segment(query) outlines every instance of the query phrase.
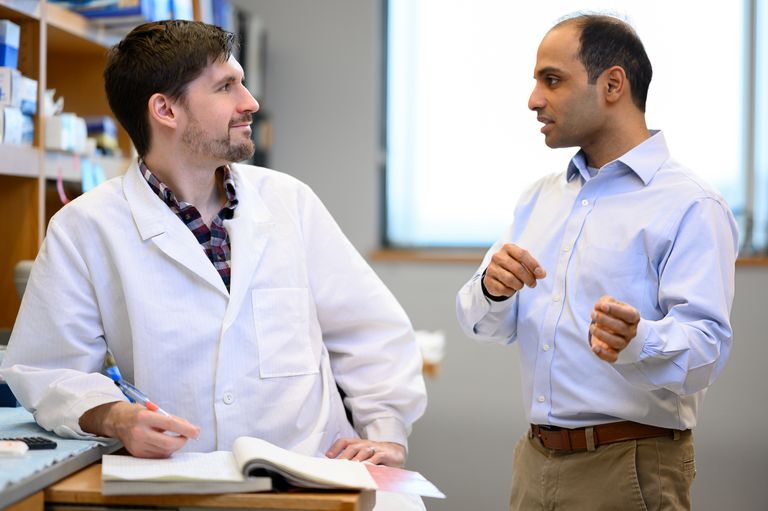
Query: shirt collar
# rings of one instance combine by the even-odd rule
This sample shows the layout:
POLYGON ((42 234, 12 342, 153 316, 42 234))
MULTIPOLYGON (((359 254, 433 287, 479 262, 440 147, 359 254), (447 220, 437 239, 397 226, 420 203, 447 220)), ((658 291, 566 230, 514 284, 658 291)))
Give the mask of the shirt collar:
MULTIPOLYGON (((138 159, 139 170, 150 186, 150 187, 159 198, 172 209, 177 211, 182 209, 188 204, 178 201, 173 191, 151 172, 142 159, 138 159)), ((231 218, 233 211, 237 207, 238 203, 234 177, 228 165, 223 165, 215 171, 222 170, 222 180, 227 200, 222 209, 230 210, 226 218, 231 218)))
MULTIPOLYGON (((647 185, 652 179, 663 163, 669 159, 670 155, 663 132, 659 130, 649 130, 650 136, 646 140, 615 160, 605 165, 603 169, 620 167, 629 169, 633 172, 647 185)), ((586 182, 590 179, 584 152, 580 150, 570 161, 565 177, 569 181, 578 175, 582 176, 586 182)))

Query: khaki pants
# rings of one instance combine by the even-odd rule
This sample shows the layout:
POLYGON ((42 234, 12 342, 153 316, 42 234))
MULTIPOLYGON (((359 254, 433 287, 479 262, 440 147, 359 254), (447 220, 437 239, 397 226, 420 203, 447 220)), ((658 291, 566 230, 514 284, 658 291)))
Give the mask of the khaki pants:
POLYGON ((510 505, 510 511, 533 511, 537 510, 558 511, 667 511, 690 510, 690 489, 695 473, 693 440, 690 431, 681 432, 679 440, 665 437, 627 441, 599 446, 593 451, 565 453, 545 448, 529 431, 515 447, 510 505))

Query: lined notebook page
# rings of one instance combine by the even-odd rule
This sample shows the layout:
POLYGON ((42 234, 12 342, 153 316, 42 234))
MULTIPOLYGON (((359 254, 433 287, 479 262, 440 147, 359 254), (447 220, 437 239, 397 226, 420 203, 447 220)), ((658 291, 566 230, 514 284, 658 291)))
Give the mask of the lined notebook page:
POLYGON ((237 467, 232 453, 227 451, 216 451, 209 453, 178 453, 167 459, 149 459, 118 455, 104 455, 102 461, 102 480, 110 480, 180 481, 187 480, 216 481, 243 481, 244 477, 237 467))

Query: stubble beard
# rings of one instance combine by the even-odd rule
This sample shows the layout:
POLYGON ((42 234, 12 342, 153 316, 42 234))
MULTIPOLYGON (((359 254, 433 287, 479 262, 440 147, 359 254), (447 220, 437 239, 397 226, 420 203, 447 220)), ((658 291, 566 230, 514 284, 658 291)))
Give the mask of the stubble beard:
POLYGON ((241 143, 233 144, 229 132, 226 137, 220 138, 208 137, 196 119, 192 119, 182 136, 182 140, 190 149, 194 154, 198 154, 204 157, 211 157, 224 160, 230 163, 238 162, 250 159, 256 150, 253 142, 250 138, 241 143))

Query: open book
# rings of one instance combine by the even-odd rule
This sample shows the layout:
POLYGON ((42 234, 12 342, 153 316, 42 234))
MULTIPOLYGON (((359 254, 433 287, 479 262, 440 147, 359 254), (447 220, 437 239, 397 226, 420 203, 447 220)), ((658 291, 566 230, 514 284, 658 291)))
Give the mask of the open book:
POLYGON ((304 488, 382 490, 444 498, 443 494, 431 483, 417 472, 353 461, 306 456, 283 449, 261 439, 250 437, 239 437, 234 443, 232 452, 222 451, 207 453, 178 453, 167 459, 156 460, 106 454, 102 461, 102 494, 107 495, 192 493, 222 493, 264 491, 281 488, 287 485, 304 488))

